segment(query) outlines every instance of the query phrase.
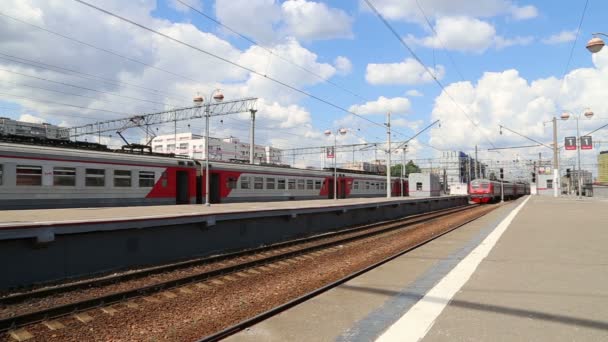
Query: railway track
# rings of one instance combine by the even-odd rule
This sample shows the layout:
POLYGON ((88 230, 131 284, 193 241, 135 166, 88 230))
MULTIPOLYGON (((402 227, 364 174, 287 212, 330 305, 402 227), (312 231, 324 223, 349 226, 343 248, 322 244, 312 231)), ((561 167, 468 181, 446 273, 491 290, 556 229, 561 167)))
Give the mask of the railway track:
MULTIPOLYGON (((202 265, 217 263, 219 267, 204 272, 200 272, 169 280, 85 299, 66 304, 59 305, 0 319, 0 331, 6 331, 35 323, 52 319, 145 296, 185 285, 199 282, 296 257, 303 254, 314 252, 411 226, 431 221, 476 207, 476 204, 442 210, 407 217, 402 219, 387 221, 356 227, 312 237, 287 242, 261 248, 203 259, 199 259, 141 270, 108 277, 37 290, 1 298, 0 305, 8 306, 35 299, 45 298, 78 290, 107 285, 202 265), (240 262, 232 265, 225 266, 228 260, 248 258, 253 260, 240 262)), ((283 310, 317 294, 312 293, 296 300, 292 304, 277 310, 283 310)), ((233 327, 228 331, 237 331, 249 325, 245 321, 242 326, 233 327)), ((272 310, 258 319, 275 314, 272 310)), ((339 283, 329 284, 331 288, 339 283)), ((209 340, 218 339, 212 335, 209 340)))

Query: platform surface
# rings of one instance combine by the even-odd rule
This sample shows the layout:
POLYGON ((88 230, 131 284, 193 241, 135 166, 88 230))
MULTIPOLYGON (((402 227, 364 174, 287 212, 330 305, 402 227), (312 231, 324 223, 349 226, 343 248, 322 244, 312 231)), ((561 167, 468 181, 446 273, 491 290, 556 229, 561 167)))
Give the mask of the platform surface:
POLYGON ((297 210, 366 205, 373 204, 386 204, 390 202, 435 200, 445 198, 463 196, 444 196, 427 198, 413 197, 369 198, 352 198, 335 200, 331 199, 263 202, 252 202, 217 204, 207 206, 200 204, 180 205, 142 206, 112 207, 53 209, 11 210, 0 211, 0 229, 7 227, 14 227, 34 225, 42 226, 63 223, 92 222, 114 220, 135 220, 179 217, 201 215, 208 215, 279 210, 297 210))
POLYGON ((510 203, 477 220, 426 245, 268 320, 231 337, 228 341, 417 341, 608 341, 608 201, 560 199, 533 196, 510 203), (464 278, 451 295, 436 295, 448 288, 452 279, 462 278, 468 262, 476 257, 482 261, 470 269, 472 275, 464 278), (520 205, 520 209, 508 226, 506 221, 520 205), (487 256, 479 253, 484 248, 488 249, 487 256), (493 238, 497 239, 496 244, 490 243, 493 238))

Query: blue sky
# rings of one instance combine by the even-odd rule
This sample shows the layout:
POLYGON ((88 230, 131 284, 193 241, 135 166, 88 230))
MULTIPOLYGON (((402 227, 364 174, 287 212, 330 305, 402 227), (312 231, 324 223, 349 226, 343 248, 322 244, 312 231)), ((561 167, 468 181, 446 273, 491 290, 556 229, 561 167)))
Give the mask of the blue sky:
MULTIPOLYGON (((585 2, 487 0, 483 2, 459 0, 418 0, 441 40, 430 30, 414 0, 378 0, 372 1, 427 66, 437 70, 439 81, 448 89, 446 94, 412 61, 407 60, 412 57, 362 1, 274 1, 270 0, 206 1, 188 0, 190 4, 295 63, 312 70, 362 97, 356 97, 299 71, 275 57, 270 57, 241 38, 227 32, 196 12, 179 7, 176 0, 144 0, 127 3, 111 0, 89 0, 93 4, 157 29, 286 82, 346 109, 356 110, 373 122, 382 123, 386 111, 396 107, 395 139, 401 140, 438 118, 442 123, 411 143, 412 155, 421 158, 437 157, 439 150, 461 149, 469 152, 476 144, 483 148, 527 144, 518 136, 497 136, 499 123, 537 139, 548 142, 550 131, 541 124, 564 110, 580 111, 589 106, 596 112, 596 121, 583 123, 584 129, 599 126, 607 106, 601 100, 608 58, 604 52, 593 58, 584 46, 593 31, 607 30, 603 16, 608 10, 606 1, 590 0, 568 69, 567 64, 585 2), (338 67, 337 57, 345 58, 353 67, 342 70, 338 67), (412 96, 413 89, 423 96, 412 96)), ((343 143, 384 140, 383 129, 319 102, 271 84, 197 52, 185 49, 71 1, 51 6, 44 1, 33 0, 29 3, 12 0, 0 4, 0 12, 13 17, 128 56, 177 73, 191 75, 201 82, 193 83, 63 40, 4 17, 0 17, 3 35, 0 52, 99 75, 126 83, 144 84, 189 97, 198 90, 204 94, 217 87, 224 89, 227 97, 254 96, 262 98, 259 142, 286 148, 321 145, 327 142, 322 133, 325 129, 348 128, 354 133, 343 139, 343 143)), ((141 103, 115 104, 115 96, 53 85, 4 72, 7 83, 0 92, 0 111, 3 116, 71 125, 99 120, 99 112, 32 101, 23 98, 34 97, 90 108, 119 110, 135 114, 150 110, 141 103), (33 84, 92 97, 88 99, 33 90, 24 86, 33 84)), ((126 86, 112 87, 1 59, 1 68, 137 98, 147 97, 126 86)), ((247 121, 245 116, 215 123, 214 135, 247 137, 247 121)), ((565 122, 560 129, 560 137, 573 134, 573 125, 565 122)), ((537 150, 512 152, 526 158, 537 150)), ((315 163, 305 157, 302 162, 315 163)))

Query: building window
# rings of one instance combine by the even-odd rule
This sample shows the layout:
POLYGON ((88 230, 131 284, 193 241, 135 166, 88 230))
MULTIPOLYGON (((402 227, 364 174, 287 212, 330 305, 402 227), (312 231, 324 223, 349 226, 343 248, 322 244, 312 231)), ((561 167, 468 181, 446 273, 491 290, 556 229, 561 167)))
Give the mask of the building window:
POLYGON ((263 189, 263 177, 254 177, 254 189, 263 189))
POLYGON ((288 189, 295 189, 296 187, 296 183, 295 179, 289 179, 288 182, 288 189))
POLYGON ((103 169, 86 169, 85 172, 86 176, 85 177, 85 185, 88 186, 98 186, 103 187, 105 184, 105 170, 103 169))
POLYGON ((546 185, 547 183, 547 189, 552 189, 553 187, 553 180, 547 180, 546 185))
POLYGON ((131 171, 129 170, 114 170, 114 187, 131 187, 131 171))
POLYGON ((42 185, 42 167, 40 166, 18 165, 16 171, 16 185, 27 185, 38 186, 42 185))
POLYGON ((416 190, 418 191, 422 191, 422 182, 417 182, 416 185, 416 190))
POLYGON ((246 176, 242 176, 244 177, 241 177, 241 189, 250 189, 250 177, 246 176))
POLYGON ((278 179, 277 189, 279 189, 284 190, 285 188, 285 179, 278 179))
POLYGON ((163 147, 162 145, 158 145, 154 147, 154 151, 158 152, 162 152, 163 151, 163 147))
POLYGON ((322 182, 320 180, 316 180, 315 183, 315 189, 319 190, 319 188, 320 190, 322 186, 322 182))
POLYGON ((267 178, 266 181, 266 189, 275 189, 275 178, 267 178))
POLYGON ((153 187, 155 182, 155 173, 152 171, 140 171, 139 174, 139 187, 153 187))
POLYGON ((180 143, 179 148, 183 150, 184 149, 188 149, 188 143, 180 143))
POLYGON ((235 189, 237 186, 237 178, 233 177, 228 177, 226 183, 227 188, 230 189, 235 189))
POLYGON ((303 179, 298 179, 297 182, 297 189, 300 190, 304 190, 305 188, 305 180, 303 179))
POLYGON ((175 144, 168 144, 167 147, 167 152, 174 151, 175 149, 175 144))
POLYGON ((68 167, 53 167, 53 186, 76 186, 76 169, 68 167))

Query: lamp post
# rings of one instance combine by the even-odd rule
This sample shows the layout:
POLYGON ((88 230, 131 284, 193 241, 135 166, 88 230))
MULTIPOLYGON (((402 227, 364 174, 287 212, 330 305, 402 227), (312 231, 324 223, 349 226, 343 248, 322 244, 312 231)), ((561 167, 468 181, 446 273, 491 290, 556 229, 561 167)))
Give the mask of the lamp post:
POLYGON ((595 36, 587 42, 586 47, 591 53, 597 53, 602 50, 603 46, 604 47, 605 43, 601 38, 597 37, 597 36, 601 35, 607 37, 608 37, 608 35, 604 33, 598 32, 599 33, 594 33, 591 35, 595 36))
POLYGON ((337 200, 337 163, 336 159, 337 155, 337 136, 340 135, 345 135, 347 132, 347 130, 343 128, 339 128, 334 134, 331 130, 327 130, 323 133, 327 136, 329 136, 333 134, 334 137, 333 154, 332 158, 333 158, 334 173, 333 188, 333 200, 337 200))
MULTIPOLYGON (((565 111, 560 116, 562 120, 568 120, 571 116, 576 119, 577 127, 576 146, 577 150, 578 170, 577 180, 578 182, 578 195, 579 199, 582 198, 582 177, 581 160, 580 153, 581 147, 579 124, 580 115, 574 115, 567 111, 565 111)), ((583 115, 587 118, 592 118, 594 114, 590 109, 586 109, 583 115)))
MULTIPOLYGON (((211 100, 206 104, 205 113, 205 205, 210 207, 210 175, 209 152, 209 134, 210 110, 211 100)), ((220 89, 215 89, 210 93, 209 99, 213 98, 217 102, 223 101, 224 97, 220 89)), ((193 100, 196 106, 201 106, 205 100, 202 96, 196 96, 193 100)))

